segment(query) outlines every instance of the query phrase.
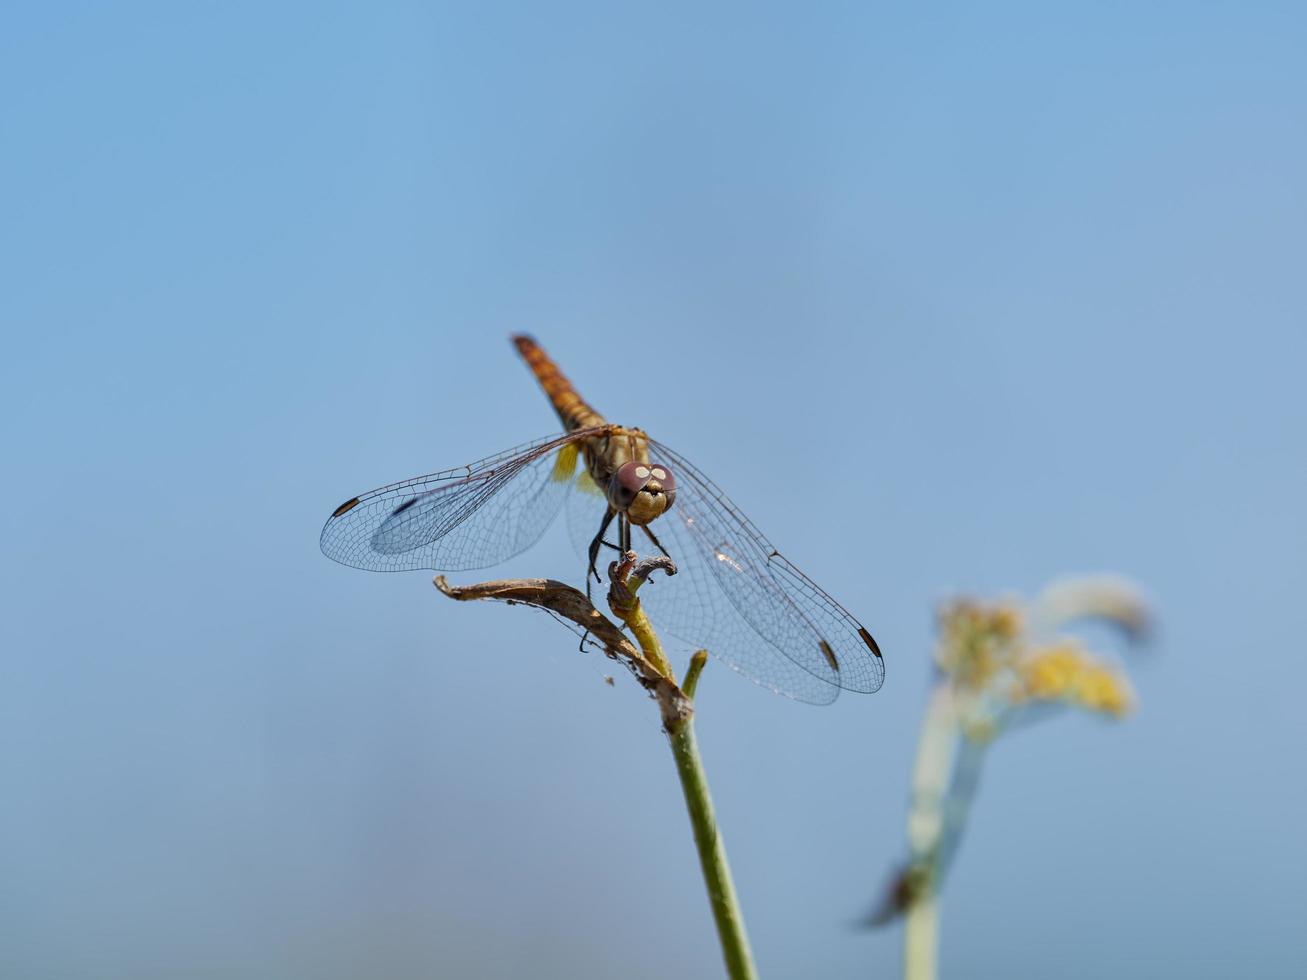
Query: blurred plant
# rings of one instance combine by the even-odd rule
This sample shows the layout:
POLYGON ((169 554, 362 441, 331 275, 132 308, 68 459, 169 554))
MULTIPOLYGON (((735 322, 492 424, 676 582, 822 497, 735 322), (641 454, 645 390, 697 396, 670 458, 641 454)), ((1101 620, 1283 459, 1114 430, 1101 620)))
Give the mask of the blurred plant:
POLYGON ((934 656, 938 676, 929 695, 915 762, 907 827, 909 856, 871 920, 877 926, 905 915, 904 973, 907 980, 929 980, 936 975, 938 924, 937 895, 959 844, 987 752, 997 737, 1014 726, 1048 716, 1058 707, 1075 707, 1119 720, 1133 708, 1135 699, 1125 673, 1104 658, 1089 651, 1081 640, 1058 631, 1074 621, 1100 620, 1121 628, 1132 642, 1146 636, 1150 615, 1138 589, 1121 578, 1103 576, 1069 579, 1052 584, 1031 604, 1011 598, 989 603, 959 598, 943 605, 938 614, 939 637, 934 656))
POLYGON ((665 556, 638 560, 635 552, 626 552, 620 561, 609 565, 608 608, 630 631, 636 643, 592 605, 585 594, 559 581, 544 579, 505 580, 460 587, 450 586, 441 575, 434 580, 441 593, 459 600, 491 599, 541 608, 582 635, 582 643, 600 648, 608 657, 623 664, 659 705, 661 716, 677 768, 728 976, 733 980, 755 980, 756 974, 744 923, 715 815, 693 725, 695 691, 708 656, 702 649, 694 654, 679 685, 658 637, 642 609, 637 593, 656 569, 675 575, 675 564, 665 556))

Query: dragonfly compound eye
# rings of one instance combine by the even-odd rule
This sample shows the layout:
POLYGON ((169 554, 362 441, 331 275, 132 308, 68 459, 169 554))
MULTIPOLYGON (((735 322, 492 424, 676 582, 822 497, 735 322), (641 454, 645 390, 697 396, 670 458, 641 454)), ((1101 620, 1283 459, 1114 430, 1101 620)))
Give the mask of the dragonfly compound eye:
POLYGON ((650 480, 652 475, 650 467, 646 464, 635 461, 628 461, 619 467, 613 478, 613 488, 618 502, 625 506, 631 503, 650 480))
POLYGON ((639 525, 647 524, 668 510, 675 499, 675 481, 668 469, 660 464, 629 461, 618 468, 613 477, 610 494, 613 504, 623 510, 632 522, 639 525))
POLYGON ((671 470, 661 464, 651 464, 651 483, 657 484, 666 498, 666 504, 665 509, 670 509, 675 500, 676 494, 676 483, 675 478, 671 470))

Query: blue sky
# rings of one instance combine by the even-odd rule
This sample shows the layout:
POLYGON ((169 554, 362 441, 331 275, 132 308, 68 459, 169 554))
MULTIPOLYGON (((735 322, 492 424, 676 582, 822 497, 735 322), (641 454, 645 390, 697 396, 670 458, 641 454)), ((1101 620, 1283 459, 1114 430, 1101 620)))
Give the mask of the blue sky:
MULTIPOLYGON (((689 975, 714 975, 719 963, 677 787, 653 706, 541 616, 440 600, 425 575, 375 576, 332 565, 316 549, 321 522, 341 499, 374 486, 472 460, 552 431, 552 416, 506 339, 530 330, 610 419, 644 427, 706 469, 783 549, 872 627, 888 659, 883 691, 818 709, 776 698, 711 665, 700 688, 700 738, 760 965, 767 976, 892 975, 898 935, 852 931, 902 851, 908 771, 927 679, 933 604, 956 591, 1029 593, 1060 572, 1116 570, 1148 588, 1163 624, 1149 656, 1131 663, 1142 710, 1120 726, 1067 717, 1017 734, 997 750, 943 903, 946 976, 1298 976, 1304 965, 1303 696, 1305 458, 1305 18, 1296 4, 754 8, 61 4, 14 11, 0 41, 0 229, 5 562, 0 563, 0 776, 3 780, 0 974, 18 977, 662 976, 669 956, 689 975)), ((580 576, 562 526, 502 574, 580 576)))

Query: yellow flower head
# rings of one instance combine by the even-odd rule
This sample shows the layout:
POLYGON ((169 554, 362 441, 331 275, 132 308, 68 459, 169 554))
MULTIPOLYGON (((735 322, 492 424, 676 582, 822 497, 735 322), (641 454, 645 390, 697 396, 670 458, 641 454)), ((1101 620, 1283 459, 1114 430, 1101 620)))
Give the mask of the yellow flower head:
POLYGON ((1023 632, 1024 617, 1020 608, 1010 601, 987 605, 964 599, 945 605, 939 613, 940 641, 936 650, 936 660, 941 670, 950 675, 958 686, 969 691, 979 691, 1010 665, 1017 653, 1016 643, 1023 632))
POLYGON ((1060 701, 1118 717, 1124 715, 1131 705, 1133 698, 1124 677, 1084 651, 1077 643, 1068 640, 1032 651, 1016 667, 1016 679, 1011 698, 1015 705, 1039 700, 1045 702, 1060 701))
POLYGON ((1007 599, 987 603, 965 597, 942 606, 939 613, 939 640, 935 653, 937 665, 964 701, 963 728, 969 738, 987 740, 1003 728, 1008 710, 1035 703, 1071 705, 1119 718, 1133 707, 1134 696, 1123 673, 1088 651, 1077 639, 1053 634, 1051 627, 1073 618, 1096 618, 1125 625, 1132 638, 1140 636, 1148 613, 1143 601, 1114 580, 1109 590, 1102 579, 1074 579, 1052 588, 1028 612, 1017 600, 1007 599))
POLYGON ((1097 711, 1117 717, 1123 717, 1133 706, 1133 694, 1124 676, 1102 665, 1092 665, 1081 674, 1076 687, 1075 698, 1080 705, 1090 710, 1097 711))
POLYGON ((1023 658, 1017 667, 1017 699, 1022 700, 1057 700, 1065 697, 1084 668, 1084 656, 1075 644, 1066 642, 1061 644, 1038 650, 1023 658))

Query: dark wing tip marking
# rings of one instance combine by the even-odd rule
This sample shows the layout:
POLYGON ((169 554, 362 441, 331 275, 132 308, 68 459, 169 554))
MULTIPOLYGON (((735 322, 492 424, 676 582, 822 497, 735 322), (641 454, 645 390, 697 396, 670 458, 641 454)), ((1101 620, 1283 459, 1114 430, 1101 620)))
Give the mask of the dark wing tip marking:
POLYGON ((331 515, 333 519, 341 516, 355 507, 359 502, 359 498, 355 497, 341 504, 331 515))
POLYGON ((863 627, 859 626, 858 633, 873 654, 879 659, 883 659, 881 652, 876 642, 869 632, 863 627))
POLYGON ((833 670, 840 671, 840 666, 835 654, 831 646, 825 639, 819 640, 819 647, 833 670))

